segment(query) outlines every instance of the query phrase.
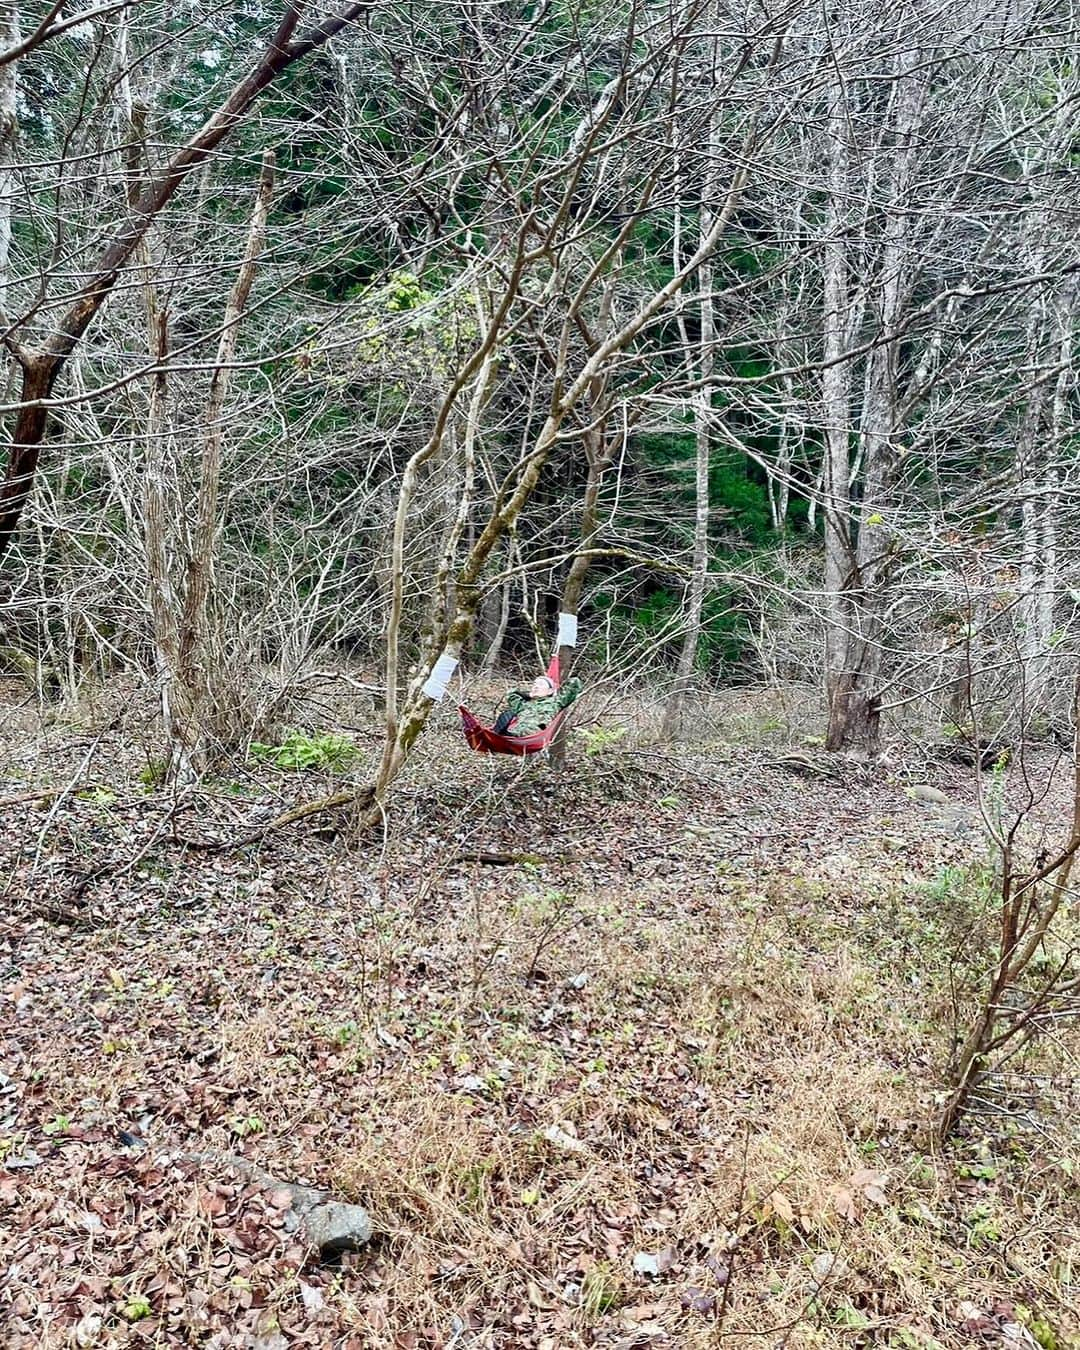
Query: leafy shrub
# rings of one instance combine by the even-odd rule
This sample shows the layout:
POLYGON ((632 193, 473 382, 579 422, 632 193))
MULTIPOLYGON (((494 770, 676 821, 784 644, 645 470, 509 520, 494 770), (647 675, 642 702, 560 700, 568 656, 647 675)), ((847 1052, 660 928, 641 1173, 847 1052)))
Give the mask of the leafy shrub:
POLYGON ((300 730, 293 730, 288 733, 278 746, 252 741, 250 748, 251 757, 283 769, 297 771, 312 770, 343 771, 352 765, 358 757, 358 748, 348 737, 331 733, 310 734, 300 730))
POLYGON ((164 758, 156 757, 150 757, 137 775, 138 782, 148 792, 164 784, 168 768, 168 762, 164 758))
POLYGON ((625 737, 627 730, 626 726, 613 726, 583 729, 581 733, 585 744, 586 755, 591 757, 600 754, 609 747, 618 743, 625 737))

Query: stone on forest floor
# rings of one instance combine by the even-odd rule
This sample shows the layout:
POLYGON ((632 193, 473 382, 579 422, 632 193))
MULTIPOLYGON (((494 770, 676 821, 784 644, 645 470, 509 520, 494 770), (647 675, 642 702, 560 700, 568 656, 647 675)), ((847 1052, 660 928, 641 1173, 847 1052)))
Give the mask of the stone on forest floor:
POLYGON ((943 805, 948 803, 949 799, 945 793, 938 789, 926 784, 916 784, 906 789, 907 794, 913 799, 926 804, 943 805))
POLYGON ((293 1232, 302 1225, 307 1238, 323 1258, 332 1258, 346 1251, 358 1251, 371 1240, 374 1231, 370 1217, 364 1207, 336 1199, 326 1191, 299 1182, 281 1181, 252 1160, 233 1154, 205 1152, 185 1152, 177 1155, 202 1167, 227 1167, 268 1192, 273 1205, 286 1211, 285 1231, 293 1232))
POLYGON ((813 1259, 811 1266, 812 1281, 815 1291, 820 1290, 827 1282, 840 1280, 846 1275, 848 1268, 847 1264, 843 1257, 828 1251, 817 1254, 813 1259))
POLYGON ((361 1206, 332 1200, 328 1200, 303 1210, 304 1226, 308 1239, 325 1256, 331 1256, 348 1251, 356 1251, 369 1242, 374 1232, 369 1215, 361 1206))

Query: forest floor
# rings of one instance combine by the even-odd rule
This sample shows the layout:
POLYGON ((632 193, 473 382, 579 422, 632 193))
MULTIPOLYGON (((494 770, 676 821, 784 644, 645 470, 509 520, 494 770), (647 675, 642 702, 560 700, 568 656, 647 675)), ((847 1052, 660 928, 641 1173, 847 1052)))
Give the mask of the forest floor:
MULTIPOLYGON (((934 1142, 950 1048, 985 966, 992 883, 972 769, 928 759, 908 745, 887 765, 818 782, 776 762, 801 733, 782 710, 738 696, 704 741, 669 751, 594 725, 574 734, 569 769, 470 756, 445 713, 429 731, 381 837, 358 840, 319 817, 245 847, 207 850, 290 802, 333 786, 329 776, 248 762, 184 800, 149 786, 135 708, 119 691, 78 713, 45 719, 12 690, 0 710, 0 877, 0 1344, 7 1350, 62 1347, 461 1347, 902 1347, 906 1350, 1080 1345, 1080 1097, 1075 1037, 1045 1041, 1016 1074, 1010 1111, 986 1110, 944 1149, 934 1142), (307 1181, 367 1207, 377 1234, 368 1248, 325 1264, 301 1242, 286 1190, 257 1185, 238 1157, 286 1182, 307 1181), (940 789, 933 802, 911 795, 915 783, 940 789)), ((1028 763, 1030 781, 1054 780, 1037 805, 1028 843, 1066 831, 1068 772, 1048 751, 1028 763)), ((370 759, 379 729, 338 706, 334 717, 370 759)), ((1026 775, 1016 764, 999 790, 1020 801, 1026 775)))

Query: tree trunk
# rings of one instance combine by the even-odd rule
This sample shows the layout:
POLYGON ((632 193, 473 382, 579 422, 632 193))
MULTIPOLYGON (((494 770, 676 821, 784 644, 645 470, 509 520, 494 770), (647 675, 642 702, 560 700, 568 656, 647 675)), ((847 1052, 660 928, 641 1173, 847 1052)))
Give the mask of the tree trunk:
MULTIPOLYGON (((694 673, 701 639, 703 604, 709 557, 710 485, 710 455, 712 412, 712 386, 707 383, 694 397, 695 433, 695 520, 690 584, 688 589, 684 638, 677 665, 675 686, 667 702, 662 724, 662 735, 670 740, 678 731, 687 698, 694 684, 694 673)), ((711 294, 703 294, 701 312, 700 378, 707 381, 712 370, 714 333, 711 294)), ((703 290, 712 291, 711 267, 702 278, 703 290)))
MULTIPOLYGON (((602 424, 586 436, 585 443, 588 460, 588 472, 580 519, 578 551, 567 573, 560 601, 560 612, 578 617, 591 561, 590 551, 599 533, 599 504, 604 475, 613 462, 619 442, 608 437, 602 424)), ((560 772, 565 768, 567 745, 566 725, 564 721, 553 740, 551 754, 553 766, 560 772)), ((564 682, 573 675, 578 648, 576 642, 574 646, 562 645, 558 647, 560 678, 564 682)))
MULTIPOLYGON (((692 687, 702 632, 702 614, 709 555, 710 488, 710 457, 713 411, 712 380, 715 362, 714 270, 710 253, 704 259, 698 273, 700 331, 698 344, 697 377, 700 383, 693 400, 695 435, 695 510, 691 575, 687 596, 684 638, 677 665, 675 683, 665 708, 661 735, 670 740, 678 730, 687 697, 692 687)), ((715 215, 716 170, 719 153, 719 117, 715 110, 710 117, 705 151, 706 160, 699 201, 699 245, 712 231, 715 215)), ((708 60, 710 81, 714 89, 717 81, 717 38, 711 37, 708 60)))
POLYGON ((9 450, 7 472, 0 490, 0 560, 13 536, 36 474, 42 442, 46 432, 48 413, 43 401, 49 398, 59 369, 56 359, 40 353, 23 357, 19 409, 9 450))
MULTIPOLYGON (((1069 401, 1074 379, 1074 326, 1073 317, 1076 294, 1075 284, 1067 283, 1059 293, 1055 307, 1058 373, 1052 402, 1050 443, 1043 479, 1043 500, 1044 504, 1042 548, 1043 567, 1037 607, 1036 620, 1044 650, 1050 652, 1055 634, 1055 604, 1059 587, 1058 564, 1058 524, 1060 480, 1058 458, 1070 432, 1069 401)), ((1044 702, 1047 698, 1050 669, 1047 659, 1042 692, 1044 702)))
POLYGON ((178 738, 173 709, 174 690, 177 680, 180 606, 174 588, 169 559, 170 545, 175 529, 175 516, 171 513, 167 466, 168 462, 168 315, 158 305, 154 287, 148 278, 144 288, 147 300, 149 349, 156 365, 151 387, 147 420, 147 449, 143 496, 143 538, 157 675, 160 693, 163 731, 166 745, 171 748, 178 738))
POLYGON ((226 308, 208 397, 194 529, 186 565, 178 633, 176 666, 171 695, 173 724, 170 757, 172 772, 181 781, 190 781, 206 768, 214 695, 210 635, 208 629, 210 599, 214 580, 214 555, 219 527, 218 505, 224 409, 231 381, 231 369, 241 321, 246 309, 263 245, 274 180, 274 152, 265 153, 244 253, 226 308))
POLYGON ((825 242, 823 252, 823 295, 824 369, 822 373, 822 411, 824 435, 824 455, 822 481, 822 512, 824 528, 825 684, 830 733, 846 712, 848 680, 847 665, 849 614, 847 592, 852 569, 850 490, 850 422, 851 368, 843 354, 847 345, 848 315, 848 254, 846 222, 849 171, 846 105, 843 86, 838 82, 831 91, 827 139, 829 176, 825 242))
POLYGON ((859 451, 863 477, 863 491, 852 575, 848 578, 847 626, 843 633, 844 660, 840 669, 829 666, 834 679, 826 744, 833 751, 857 743, 868 751, 877 747, 880 730, 880 682, 892 536, 885 515, 890 510, 896 458, 898 329, 908 293, 909 197, 914 165, 916 137, 922 110, 926 82, 917 72, 917 54, 904 54, 894 77, 893 160, 890 199, 886 205, 881 267, 877 287, 877 329, 885 337, 872 348, 867 359, 859 451))
MULTIPOLYGON (((15 192, 15 176, 13 170, 16 159, 18 126, 17 119, 17 63, 13 61, 0 67, 0 323, 6 328, 8 321, 9 260, 12 229, 12 208, 15 192)), ((0 13, 0 49, 9 50, 17 46, 20 38, 19 13, 15 0, 9 0, 0 13)))
MULTIPOLYGON (((1030 372, 1031 385, 1017 437, 1016 478, 1022 497, 1019 625, 1020 677, 1019 704, 1024 723, 1045 709, 1050 685, 1055 593, 1057 588, 1057 537, 1058 455, 1067 430, 1067 408, 1071 369, 1072 328, 1067 287, 1052 306, 1039 291, 1033 293, 1025 365, 1030 372), (1058 375, 1051 388, 1046 365, 1058 365, 1058 375)), ((1041 270, 1045 264, 1041 250, 1034 250, 1031 265, 1041 270)))
MULTIPOLYGON (((481 641, 484 653, 481 662, 481 669, 484 674, 490 674, 497 666, 509 624, 513 582, 512 577, 507 576, 497 593, 488 595, 484 602, 481 641)), ((512 558, 511 548, 507 547, 505 551, 509 571, 512 558)))

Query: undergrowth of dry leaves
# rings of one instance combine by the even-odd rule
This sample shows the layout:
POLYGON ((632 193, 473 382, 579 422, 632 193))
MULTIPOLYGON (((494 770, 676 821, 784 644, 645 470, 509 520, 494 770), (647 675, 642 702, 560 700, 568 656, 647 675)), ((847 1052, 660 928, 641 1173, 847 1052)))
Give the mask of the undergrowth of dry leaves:
MULTIPOLYGON (((0 1340, 7 1350, 64 1347, 440 1347, 895 1347, 912 1350, 999 1346, 1076 1347, 1079 1184, 1075 1039, 1046 1040, 1016 1072, 1016 1087, 943 1151, 932 1140, 951 1036, 977 983, 987 910, 986 863, 969 771, 918 764, 817 783, 791 775, 767 745, 698 745, 671 752, 579 734, 568 771, 468 756, 445 719, 431 731, 381 837, 354 838, 347 822, 318 819, 252 846, 204 849, 328 782, 248 764, 179 802, 139 781, 145 755, 124 702, 52 720, 14 701, 4 709, 0 1061, 0 1340), (283 1184, 301 1179, 367 1206, 378 1236, 368 1249, 325 1264, 306 1245, 283 1184), (937 784, 949 805, 926 805, 904 792, 905 780, 937 784), (258 1187, 230 1161, 242 1156, 284 1183, 258 1187)), ((1050 827, 1064 808, 1052 793, 1040 808, 1050 827)), ((356 743, 370 756, 378 742, 353 721, 356 743)))

